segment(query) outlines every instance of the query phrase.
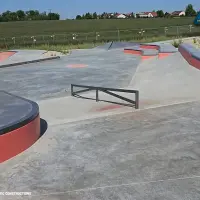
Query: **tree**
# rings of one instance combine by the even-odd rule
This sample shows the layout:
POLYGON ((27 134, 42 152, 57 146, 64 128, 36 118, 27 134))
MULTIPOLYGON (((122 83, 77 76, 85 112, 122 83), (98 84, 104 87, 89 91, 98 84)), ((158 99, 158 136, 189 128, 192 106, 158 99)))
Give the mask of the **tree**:
POLYGON ((51 20, 59 20, 60 19, 60 15, 57 13, 49 13, 48 15, 48 19, 51 20))
POLYGON ((165 11, 164 17, 168 18, 171 17, 170 13, 166 12, 165 11))
POLYGON ((185 11, 185 15, 188 16, 196 16, 197 13, 196 12, 193 8, 193 5, 192 4, 188 4, 185 11))
POLYGON ((38 10, 28 10, 30 11, 26 11, 26 18, 29 20, 38 20, 39 18, 40 13, 39 12, 38 10))
POLYGON ((92 19, 92 16, 89 12, 85 14, 85 19, 92 19))
POLYGON ((76 20, 81 20, 82 19, 81 15, 77 15, 76 18, 76 20))
POLYGON ((157 12, 157 16, 161 18, 165 16, 164 12, 162 11, 164 10, 158 10, 157 12))
POLYGON ((24 20, 26 16, 25 12, 23 10, 20 10, 16 11, 16 12, 18 20, 24 20))
POLYGON ((93 19, 97 19, 97 14, 98 13, 94 12, 92 17, 93 19))

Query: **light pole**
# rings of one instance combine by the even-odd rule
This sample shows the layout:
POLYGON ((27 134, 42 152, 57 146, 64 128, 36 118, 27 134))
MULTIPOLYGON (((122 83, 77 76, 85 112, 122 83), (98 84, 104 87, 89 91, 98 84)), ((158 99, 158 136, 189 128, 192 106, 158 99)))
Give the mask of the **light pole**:
POLYGON ((194 28, 193 25, 189 25, 189 29, 191 33, 192 32, 192 28, 194 28))
POLYGON ((53 41, 54 44, 55 42, 55 35, 52 35, 51 37, 53 41))
POLYGON ((98 39, 98 37, 100 37, 99 33, 97 31, 96 34, 96 42, 98 39))
POLYGON ((164 28, 165 36, 167 35, 168 28, 166 27, 164 28))
POLYGON ((142 37, 145 32, 145 30, 141 29, 141 31, 139 33, 142 37))
POLYGON ((12 38, 14 46, 16 44, 16 40, 15 39, 17 38, 13 37, 12 38))

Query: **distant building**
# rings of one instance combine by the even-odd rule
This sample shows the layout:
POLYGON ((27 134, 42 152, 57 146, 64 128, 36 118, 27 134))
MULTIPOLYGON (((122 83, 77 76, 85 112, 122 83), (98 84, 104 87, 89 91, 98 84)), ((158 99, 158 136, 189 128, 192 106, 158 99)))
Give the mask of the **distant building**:
POLYGON ((185 12, 183 11, 175 11, 170 14, 175 17, 185 16, 185 12))
POLYGON ((137 14, 137 17, 142 18, 153 18, 157 17, 157 13, 155 12, 141 12, 137 14))
POLYGON ((123 19, 127 18, 126 15, 122 14, 117 14, 116 18, 117 17, 119 19, 123 19))

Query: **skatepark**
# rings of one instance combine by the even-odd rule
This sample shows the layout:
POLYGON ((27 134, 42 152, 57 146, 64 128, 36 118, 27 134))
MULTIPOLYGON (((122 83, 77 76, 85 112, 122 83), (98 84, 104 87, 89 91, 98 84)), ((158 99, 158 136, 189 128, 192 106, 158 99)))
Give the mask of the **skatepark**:
POLYGON ((0 192, 31 192, 31 196, 0 196, 0 199, 11 199, 90 200, 126 199, 147 200, 163 199, 170 200, 199 200, 200 174, 199 146, 200 140, 199 132, 200 128, 200 95, 199 91, 200 77, 200 51, 187 44, 181 44, 178 49, 167 43, 145 44, 122 42, 111 42, 93 49, 81 50, 72 50, 69 55, 43 57, 44 51, 25 51, 15 50, 10 52, 0 53, 0 110, 2 114, 0 121, 0 192))

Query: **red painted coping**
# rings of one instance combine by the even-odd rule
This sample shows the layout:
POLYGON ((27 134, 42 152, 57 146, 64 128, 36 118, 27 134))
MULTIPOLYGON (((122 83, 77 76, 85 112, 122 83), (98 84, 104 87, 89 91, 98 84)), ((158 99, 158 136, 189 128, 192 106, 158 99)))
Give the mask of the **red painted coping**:
POLYGON ((124 49, 124 53, 128 54, 141 55, 143 54, 142 50, 136 50, 128 49, 124 49))
POLYGON ((142 45, 141 43, 140 48, 147 49, 153 49, 158 50, 161 48, 157 45, 143 44, 142 45))
POLYGON ((24 126, 2 135, 0 135, 0 163, 1 163, 17 155, 27 149, 31 146, 37 141, 40 136, 40 117, 39 114, 36 118, 24 126))
POLYGON ((165 58, 171 55, 173 53, 165 52, 166 53, 162 52, 164 53, 159 53, 158 56, 159 59, 165 58))
POLYGON ((11 56, 15 54, 17 52, 11 51, 7 51, 9 52, 0 52, 0 62, 1 62, 7 59, 11 56))
POLYGON ((146 56, 142 56, 142 60, 147 60, 148 59, 155 58, 157 56, 155 55, 150 55, 148 56, 147 54, 146 56))

